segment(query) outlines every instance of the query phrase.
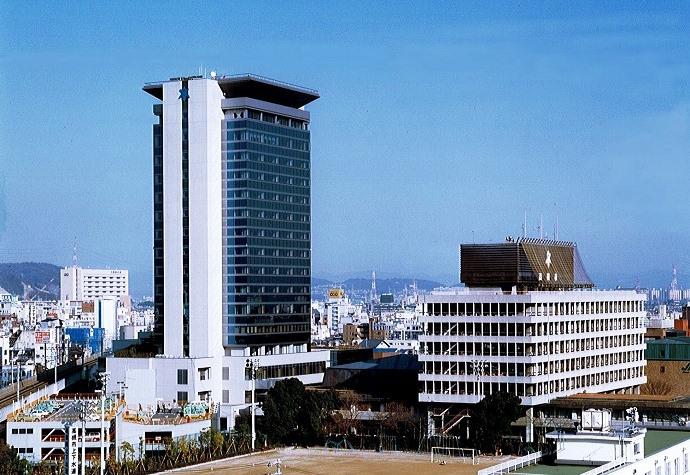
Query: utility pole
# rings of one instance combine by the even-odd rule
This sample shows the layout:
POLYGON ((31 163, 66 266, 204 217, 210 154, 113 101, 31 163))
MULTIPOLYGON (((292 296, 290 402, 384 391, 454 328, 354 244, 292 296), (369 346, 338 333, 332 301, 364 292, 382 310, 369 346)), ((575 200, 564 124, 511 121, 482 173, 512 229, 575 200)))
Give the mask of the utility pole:
POLYGON ((104 409, 107 383, 110 376, 110 372, 101 372, 99 375, 99 379, 102 385, 100 390, 96 390, 100 393, 100 466, 100 475, 104 475, 105 471, 105 448, 104 443, 105 433, 104 420, 105 422, 104 409))
POLYGON ((85 470, 86 460, 85 456, 86 434, 86 428, 87 408, 87 404, 85 400, 80 401, 79 416, 82 424, 82 434, 81 467, 81 475, 85 475, 85 470))
POLYGON ((260 359, 256 358, 252 360, 248 359, 247 358, 245 367, 249 372, 252 383, 251 388, 251 443, 252 451, 256 450, 255 449, 256 436, 255 423, 255 400, 256 380, 260 367, 259 360, 260 359))

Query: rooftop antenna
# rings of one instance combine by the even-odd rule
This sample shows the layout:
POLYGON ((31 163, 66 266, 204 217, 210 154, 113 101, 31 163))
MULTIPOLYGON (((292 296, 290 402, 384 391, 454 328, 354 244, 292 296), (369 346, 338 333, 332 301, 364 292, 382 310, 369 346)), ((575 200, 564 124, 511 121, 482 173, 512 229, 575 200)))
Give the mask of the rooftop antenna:
POLYGON ((523 233, 523 238, 526 239, 528 231, 527 230, 527 212, 525 209, 524 214, 524 219, 522 227, 523 233))
POLYGON ((544 238, 543 233, 543 215, 540 215, 539 231, 540 239, 542 239, 544 238))
POLYGON ((558 212, 557 203, 554 203, 554 205, 556 209, 556 221, 554 231, 554 238, 557 242, 559 239, 559 221, 558 212))
POLYGON ((77 239, 75 235, 74 239, 73 248, 72 265, 73 267, 77 267, 77 261, 78 263, 77 254, 77 239))

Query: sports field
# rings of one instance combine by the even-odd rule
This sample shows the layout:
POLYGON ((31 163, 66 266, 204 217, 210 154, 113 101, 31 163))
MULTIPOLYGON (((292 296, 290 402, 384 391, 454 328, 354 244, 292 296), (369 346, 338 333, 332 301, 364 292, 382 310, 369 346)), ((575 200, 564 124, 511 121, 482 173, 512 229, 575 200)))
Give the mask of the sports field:
POLYGON ((446 465, 431 463, 428 454, 393 452, 376 452, 352 450, 304 449, 285 449, 249 456, 230 459, 164 473, 190 474, 210 473, 220 475, 263 475, 276 473, 275 467, 267 465, 279 458, 282 462, 282 473, 286 475, 299 474, 347 475, 352 474, 384 475, 393 474, 431 475, 439 474, 474 475, 480 469, 508 459, 508 457, 499 457, 481 458, 478 465, 459 463, 448 457, 446 465))

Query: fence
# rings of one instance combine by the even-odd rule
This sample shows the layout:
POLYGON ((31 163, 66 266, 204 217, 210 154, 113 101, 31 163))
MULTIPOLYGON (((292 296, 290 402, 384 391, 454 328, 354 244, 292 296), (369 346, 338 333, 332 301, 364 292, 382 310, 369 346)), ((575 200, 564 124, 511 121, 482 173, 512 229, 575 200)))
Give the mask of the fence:
POLYGON ((478 475, 491 475, 507 473, 520 468, 535 464, 542 458, 542 452, 538 451, 519 458, 510 460, 478 471, 478 475))
POLYGON ((582 475, 600 475, 619 467, 627 464, 628 462, 626 457, 621 457, 603 465, 601 465, 588 471, 583 473, 582 475))

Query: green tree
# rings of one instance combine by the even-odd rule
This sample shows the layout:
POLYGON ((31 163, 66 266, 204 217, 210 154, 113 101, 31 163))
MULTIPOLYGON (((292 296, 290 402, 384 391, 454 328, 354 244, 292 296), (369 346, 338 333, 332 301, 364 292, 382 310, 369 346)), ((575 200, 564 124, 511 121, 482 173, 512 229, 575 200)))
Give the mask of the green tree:
POLYGON ((325 392, 307 391, 301 381, 295 378, 277 381, 275 386, 268 391, 262 406, 264 415, 263 427, 270 441, 274 443, 291 444, 310 444, 321 441, 324 431, 324 425, 327 419, 338 404, 338 398, 331 392, 325 392))
POLYGON ((29 464, 26 460, 20 459, 18 455, 12 447, 3 442, 0 442, 0 473, 5 474, 19 474, 30 473, 29 464))
POLYGON ((500 391, 487 396, 483 399, 471 409, 471 423, 474 429, 475 447, 486 452, 498 452, 501 444, 502 436, 510 434, 511 428, 511 423, 518 419, 524 412, 520 405, 520 398, 510 393, 504 391, 500 391))
POLYGON ((262 406, 264 417, 264 428, 270 441, 285 444, 294 442, 298 439, 299 431, 300 413, 304 404, 305 392, 303 383, 294 377, 279 381, 268 391, 262 406))

